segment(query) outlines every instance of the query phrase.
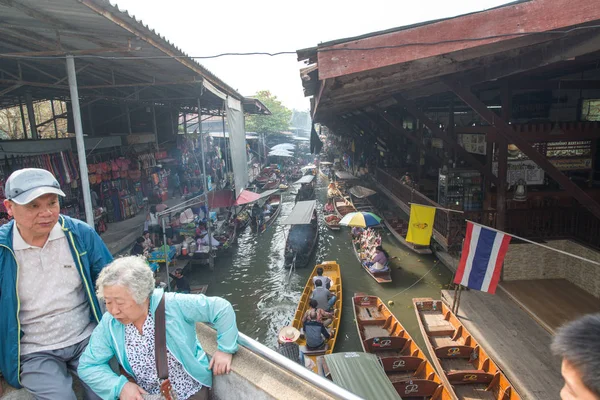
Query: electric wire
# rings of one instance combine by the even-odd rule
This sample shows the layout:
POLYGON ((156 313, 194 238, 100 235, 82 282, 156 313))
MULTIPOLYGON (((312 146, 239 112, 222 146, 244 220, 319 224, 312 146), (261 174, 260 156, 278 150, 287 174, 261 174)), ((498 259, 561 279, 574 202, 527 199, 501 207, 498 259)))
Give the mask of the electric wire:
MULTIPOLYGON (((474 37, 451 39, 436 41, 409 42, 392 45, 363 47, 315 48, 316 53, 355 51, 372 51, 420 46, 434 46, 444 44, 472 42, 491 40, 512 37, 521 37, 541 35, 550 35, 548 36, 560 35, 565 36, 575 31, 596 29, 600 28, 600 25, 586 25, 564 30, 542 31, 527 31, 474 37)), ((266 56, 297 55, 297 51, 287 51, 271 52, 253 51, 251 52, 228 52, 205 56, 189 56, 185 55, 175 56, 168 55, 160 56, 120 56, 84 55, 72 55, 76 58, 83 59, 122 60, 132 60, 189 59, 199 60, 235 56, 266 56)), ((0 58, 37 59, 65 59, 67 55, 40 56, 30 55, 22 55, 14 54, 0 54, 0 58)), ((336 46, 347 42, 333 44, 324 46, 336 46)), ((68 50, 64 52, 68 55, 68 50)))

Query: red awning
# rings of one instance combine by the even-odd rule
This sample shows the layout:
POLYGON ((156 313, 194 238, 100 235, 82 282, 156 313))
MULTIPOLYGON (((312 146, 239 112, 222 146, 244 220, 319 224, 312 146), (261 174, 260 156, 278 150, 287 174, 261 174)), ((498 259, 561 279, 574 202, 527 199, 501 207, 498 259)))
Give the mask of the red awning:
POLYGON ((243 189, 234 204, 235 205, 242 205, 247 204, 253 202, 257 200, 261 197, 260 194, 247 190, 243 189))
POLYGON ((231 207, 234 202, 233 191, 229 190, 220 190, 216 191, 212 191, 208 193, 208 197, 209 205, 211 209, 218 208, 224 208, 231 207))

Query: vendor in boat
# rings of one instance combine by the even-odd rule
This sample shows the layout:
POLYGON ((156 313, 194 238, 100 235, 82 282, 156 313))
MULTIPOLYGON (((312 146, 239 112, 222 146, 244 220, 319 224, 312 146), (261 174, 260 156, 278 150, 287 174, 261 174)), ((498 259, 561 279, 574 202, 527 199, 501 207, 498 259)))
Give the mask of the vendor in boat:
POLYGON ((329 199, 324 207, 324 211, 327 213, 332 213, 335 211, 332 199, 329 199))
POLYGON ((271 207, 270 203, 266 202, 263 207, 263 214, 264 216, 268 216, 271 215, 272 211, 272 205, 271 207))
POLYGON ((370 263, 372 265, 376 263, 381 263, 379 264, 386 265, 388 262, 389 256, 387 252, 384 250, 382 246, 377 246, 376 248, 375 255, 372 259, 370 263))
POLYGON ((365 230, 361 227, 356 226, 354 227, 353 227, 351 231, 353 238, 358 238, 364 231, 365 230))
POLYGON ((306 340, 306 347, 310 350, 317 350, 321 349, 326 345, 326 341, 332 336, 325 327, 318 319, 318 313, 312 309, 308 315, 308 319, 304 322, 303 326, 306 340))
POLYGON ((321 322, 326 328, 332 323, 334 316, 334 312, 328 312, 318 307, 318 302, 314 299, 310 299, 309 304, 310 308, 306 311, 302 321, 304 323, 309 320, 309 314, 314 311, 316 311, 318 316, 317 320, 321 322))
POLYGON ((207 246, 212 245, 212 247, 217 247, 221 245, 221 244, 222 243, 215 239, 212 233, 211 233, 210 237, 205 231, 205 233, 198 236, 197 239, 198 245, 207 246))
POLYGON ((144 237, 137 237, 136 241, 131 250, 130 255, 135 256, 143 255, 145 251, 144 247, 144 243, 145 241, 144 237))

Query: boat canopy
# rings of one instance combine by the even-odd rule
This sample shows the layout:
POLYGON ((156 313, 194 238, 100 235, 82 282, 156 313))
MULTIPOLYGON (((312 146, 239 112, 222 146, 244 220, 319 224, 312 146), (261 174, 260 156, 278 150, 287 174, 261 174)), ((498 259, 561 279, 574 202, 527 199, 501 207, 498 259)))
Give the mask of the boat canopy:
POLYGON ((365 198, 370 196, 376 194, 376 192, 372 190, 362 186, 355 186, 349 189, 350 193, 358 198, 365 198))
POLYGON ((310 224, 312 219, 313 213, 316 207, 316 200, 310 200, 308 201, 300 201, 296 203, 292 211, 288 217, 283 221, 282 225, 299 225, 310 224))
POLYGON ((262 199, 269 196, 274 193, 278 191, 279 189, 268 190, 264 192, 259 194, 248 190, 243 189, 234 204, 234 205, 238 206, 251 203, 262 199))
POLYGON ((309 170, 318 168, 313 164, 309 164, 309 165, 302 167, 301 170, 303 172, 309 170))
POLYGON ((358 352, 341 353, 329 354, 324 356, 325 362, 333 380, 337 385, 365 399, 392 400, 401 399, 396 390, 387 376, 377 356, 373 354, 358 352))
POLYGON ((295 184, 305 184, 310 183, 314 180, 315 176, 313 175, 306 175, 293 183, 295 184))
POLYGON ((335 174, 338 179, 344 180, 348 180, 357 179, 356 177, 349 173, 345 171, 336 171, 335 174))
POLYGON ((334 163, 326 161, 322 161, 321 163, 320 161, 320 165, 329 166, 327 165, 331 165, 334 163))

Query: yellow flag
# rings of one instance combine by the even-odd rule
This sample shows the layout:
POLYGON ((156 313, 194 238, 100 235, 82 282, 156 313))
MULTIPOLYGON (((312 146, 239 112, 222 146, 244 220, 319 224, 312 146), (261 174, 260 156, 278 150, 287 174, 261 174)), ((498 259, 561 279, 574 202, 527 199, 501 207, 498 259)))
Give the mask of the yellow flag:
POLYGON ((411 204, 410 217, 406 240, 408 242, 418 245, 429 246, 431 240, 436 209, 433 207, 411 204))

